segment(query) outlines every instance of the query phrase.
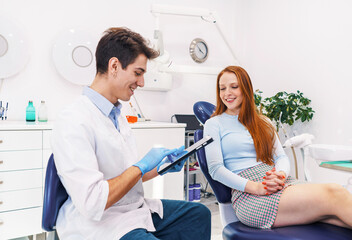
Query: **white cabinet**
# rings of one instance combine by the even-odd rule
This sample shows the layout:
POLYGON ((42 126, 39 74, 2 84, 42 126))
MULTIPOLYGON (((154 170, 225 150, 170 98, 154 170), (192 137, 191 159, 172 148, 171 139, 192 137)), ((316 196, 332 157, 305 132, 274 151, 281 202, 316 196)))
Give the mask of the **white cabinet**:
POLYGON ((0 123, 0 240, 26 236, 36 234, 42 232, 41 225, 43 190, 43 146, 45 146, 43 139, 43 131, 51 131, 50 124, 40 125, 32 124, 28 125, 22 122, 8 122, 0 123))
MULTIPOLYGON (((140 123, 131 124, 134 137, 135 135, 139 155, 141 159, 153 146, 161 146, 172 149, 184 145, 185 128, 186 124, 164 123, 156 123, 150 122, 140 123)), ((184 200, 184 175, 183 171, 175 173, 168 173, 162 176, 159 176, 153 179, 143 183, 145 195, 146 198, 172 199, 179 200, 184 200)))
MULTIPOLYGON (((0 123, 0 240, 15 238, 41 233, 42 206, 45 178, 46 168, 48 160, 52 152, 50 142, 52 131, 52 126, 50 123, 42 124, 28 124, 21 122, 4 121, 0 123)), ((132 130, 136 140, 139 155, 142 157, 155 145, 162 145, 168 148, 175 148, 184 144, 184 140, 185 124, 145 122, 146 123, 139 123, 131 124, 132 130)), ((176 173, 170 173, 144 183, 145 197, 152 198, 183 199, 183 171, 176 173)))

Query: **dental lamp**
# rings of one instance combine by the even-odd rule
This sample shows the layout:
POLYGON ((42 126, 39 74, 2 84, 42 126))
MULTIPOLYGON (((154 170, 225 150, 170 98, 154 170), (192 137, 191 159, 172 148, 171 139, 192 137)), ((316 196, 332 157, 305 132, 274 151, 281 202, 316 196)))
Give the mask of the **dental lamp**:
POLYGON ((203 67, 184 65, 177 65, 173 64, 168 53, 164 49, 163 39, 161 30, 159 28, 159 18, 161 14, 168 15, 173 15, 193 17, 199 17, 205 21, 215 24, 216 28, 230 51, 234 59, 234 65, 240 65, 236 57, 234 50, 230 44, 227 36, 223 30, 223 26, 218 15, 215 11, 211 11, 207 9, 194 8, 190 8, 158 4, 152 4, 151 9, 151 13, 155 16, 156 22, 156 27, 154 32, 155 48, 160 52, 160 56, 150 62, 150 70, 145 75, 145 83, 144 90, 166 91, 171 90, 172 84, 172 73, 200 74, 207 75, 216 75, 221 71, 222 67, 203 67))

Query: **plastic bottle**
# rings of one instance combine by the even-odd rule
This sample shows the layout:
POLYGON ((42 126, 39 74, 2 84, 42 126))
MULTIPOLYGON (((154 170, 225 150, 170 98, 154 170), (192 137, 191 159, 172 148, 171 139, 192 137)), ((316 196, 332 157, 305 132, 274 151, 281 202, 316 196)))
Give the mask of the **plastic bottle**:
POLYGON ((36 118, 35 113, 35 107, 33 105, 33 101, 29 101, 28 106, 26 108, 26 121, 30 122, 34 122, 36 118))
POLYGON ((199 202, 200 202, 201 196, 201 184, 195 183, 197 184, 192 185, 194 186, 194 201, 199 202))
POLYGON ((188 201, 193 201, 194 199, 194 186, 195 185, 191 184, 189 186, 189 192, 188 201))
POLYGON ((47 122, 48 120, 47 112, 47 108, 45 104, 45 101, 42 100, 39 108, 38 115, 38 121, 41 122, 47 122))

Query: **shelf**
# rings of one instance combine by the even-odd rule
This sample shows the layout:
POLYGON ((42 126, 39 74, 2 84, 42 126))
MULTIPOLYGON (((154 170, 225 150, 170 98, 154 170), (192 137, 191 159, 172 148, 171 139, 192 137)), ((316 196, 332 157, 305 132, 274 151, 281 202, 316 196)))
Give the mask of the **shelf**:
POLYGON ((201 173, 201 170, 199 169, 195 170, 190 170, 189 173, 190 175, 195 174, 201 173))

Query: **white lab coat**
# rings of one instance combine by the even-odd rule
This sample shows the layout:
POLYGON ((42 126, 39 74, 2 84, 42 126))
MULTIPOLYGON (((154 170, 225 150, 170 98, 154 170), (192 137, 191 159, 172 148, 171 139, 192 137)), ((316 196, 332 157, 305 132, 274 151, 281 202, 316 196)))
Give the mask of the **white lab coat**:
POLYGON ((68 199, 60 209, 56 225, 59 237, 63 240, 69 240, 90 239, 94 240, 103 239, 119 239, 128 232, 137 228, 143 228, 151 231, 155 231, 150 212, 157 212, 162 219, 163 211, 161 200, 145 199, 141 180, 121 199, 108 209, 104 211, 109 191, 107 180, 122 174, 126 169, 139 160, 136 151, 136 145, 129 126, 124 115, 120 115, 119 119, 120 133, 115 127, 111 120, 100 111, 86 96, 82 95, 71 105, 62 112, 54 125, 52 141, 52 148, 58 173, 63 184, 69 195, 68 199))

